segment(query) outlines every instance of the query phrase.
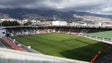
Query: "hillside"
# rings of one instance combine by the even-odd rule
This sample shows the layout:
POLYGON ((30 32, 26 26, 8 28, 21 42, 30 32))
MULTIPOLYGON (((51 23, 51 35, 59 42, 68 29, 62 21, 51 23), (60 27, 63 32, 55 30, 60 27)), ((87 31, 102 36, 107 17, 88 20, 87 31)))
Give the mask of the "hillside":
POLYGON ((105 15, 95 14, 84 12, 79 12, 73 11, 65 12, 53 10, 49 10, 43 9, 45 10, 33 9, 23 9, 19 8, 17 9, 0 9, 0 18, 10 18, 8 17, 19 19, 26 19, 24 18, 31 19, 53 19, 53 15, 56 15, 56 18, 62 20, 74 21, 77 20, 77 19, 73 17, 73 13, 74 14, 82 16, 86 16, 85 15, 89 16, 93 16, 102 17, 111 18, 112 16, 110 15, 105 15))

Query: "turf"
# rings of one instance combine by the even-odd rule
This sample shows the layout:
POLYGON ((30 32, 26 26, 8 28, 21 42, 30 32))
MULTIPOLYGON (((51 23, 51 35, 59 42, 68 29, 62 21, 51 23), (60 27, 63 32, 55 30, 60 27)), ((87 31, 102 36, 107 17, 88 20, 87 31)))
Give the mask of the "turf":
POLYGON ((34 35, 22 36, 12 37, 14 38, 21 43, 27 45, 29 45, 34 49, 41 52, 42 53, 49 55, 57 56, 62 57, 64 57, 74 59, 82 60, 86 61, 90 61, 90 60, 97 52, 101 47, 105 45, 105 44, 100 42, 89 39, 82 37, 73 35, 63 34, 52 33, 48 34, 44 34, 34 35))
POLYGON ((87 35, 99 37, 107 38, 112 39, 112 31, 107 31, 103 32, 100 32, 87 34, 87 35))

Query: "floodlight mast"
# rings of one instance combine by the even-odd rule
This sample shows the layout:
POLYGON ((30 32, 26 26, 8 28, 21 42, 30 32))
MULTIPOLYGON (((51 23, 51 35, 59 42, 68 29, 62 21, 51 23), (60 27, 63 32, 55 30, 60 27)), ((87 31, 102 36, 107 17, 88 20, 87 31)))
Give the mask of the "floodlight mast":
POLYGON ((56 18, 56 15, 53 15, 53 19, 55 22, 56 18))

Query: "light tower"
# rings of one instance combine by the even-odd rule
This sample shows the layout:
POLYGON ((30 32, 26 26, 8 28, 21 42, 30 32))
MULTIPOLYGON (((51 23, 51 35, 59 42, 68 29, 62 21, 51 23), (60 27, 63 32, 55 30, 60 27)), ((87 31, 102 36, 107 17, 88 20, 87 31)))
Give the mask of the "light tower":
POLYGON ((55 22, 56 18, 56 15, 53 15, 53 19, 55 22))

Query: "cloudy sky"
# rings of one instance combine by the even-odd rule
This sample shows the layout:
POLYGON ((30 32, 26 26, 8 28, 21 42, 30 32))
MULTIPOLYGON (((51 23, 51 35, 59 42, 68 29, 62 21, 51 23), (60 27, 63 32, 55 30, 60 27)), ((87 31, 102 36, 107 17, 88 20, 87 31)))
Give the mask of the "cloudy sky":
POLYGON ((111 4, 112 0, 0 0, 0 8, 27 8, 31 9, 29 8, 36 9, 41 9, 45 8, 48 9, 52 9, 64 11, 81 11, 94 13, 103 14, 108 14, 112 15, 112 2, 111 4))

